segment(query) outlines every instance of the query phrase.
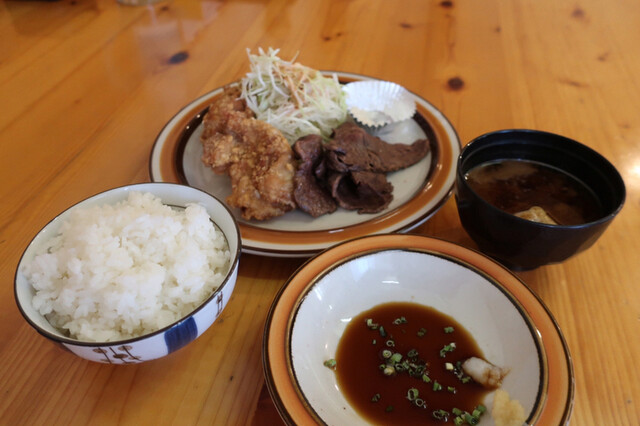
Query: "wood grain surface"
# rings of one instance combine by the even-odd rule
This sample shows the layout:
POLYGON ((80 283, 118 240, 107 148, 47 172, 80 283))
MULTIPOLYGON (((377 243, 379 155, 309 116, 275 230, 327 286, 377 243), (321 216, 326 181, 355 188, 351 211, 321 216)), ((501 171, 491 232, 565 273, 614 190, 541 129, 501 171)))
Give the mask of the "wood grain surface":
MULTIPOLYGON (((108 366, 84 361, 45 340, 24 321, 14 302, 13 279, 20 255, 34 234, 58 213, 81 199, 113 187, 149 180, 148 158, 156 135, 179 109, 203 93, 240 78, 248 69, 246 48, 276 47, 287 60, 297 54, 299 62, 315 68, 359 73, 399 83, 435 104, 455 126, 463 144, 485 132, 508 128, 541 129, 571 137, 599 151, 618 168, 627 185, 627 204, 595 246, 564 263, 517 274, 543 299, 563 331, 574 361, 576 392, 571 425, 640 425, 640 66, 640 3, 636 0, 559 2, 554 0, 412 0, 312 0, 168 1, 142 6, 122 6, 114 0, 0 1, 0 302, 0 424, 277 424, 279 419, 265 390, 261 359, 263 324, 274 295, 303 260, 242 255, 236 290, 219 320, 197 341, 165 358, 134 366, 108 366)), ((437 214, 414 232, 476 247, 461 227, 452 197, 437 214)))

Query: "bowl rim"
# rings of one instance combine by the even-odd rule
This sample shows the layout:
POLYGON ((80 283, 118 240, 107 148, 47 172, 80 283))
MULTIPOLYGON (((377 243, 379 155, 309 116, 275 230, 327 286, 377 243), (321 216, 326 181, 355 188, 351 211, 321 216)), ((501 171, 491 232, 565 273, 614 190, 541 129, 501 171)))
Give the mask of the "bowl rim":
MULTIPOLYGON (((142 182, 115 187, 93 194, 78 201, 58 213, 36 232, 24 249, 17 264, 14 276, 14 300, 23 318, 41 335, 53 341, 74 346, 89 347, 99 347, 112 346, 135 343, 162 334, 198 313, 221 293, 230 281, 238 265, 241 253, 241 238, 238 225, 229 208, 216 197, 200 189, 177 183, 155 182, 142 182), (64 214, 90 200, 108 194, 106 193, 130 190, 143 186, 168 187, 178 187, 198 192, 213 199, 222 206, 231 219, 234 226, 236 237, 238 242, 236 249, 232 254, 232 261, 222 283, 196 308, 178 320, 160 329, 139 336, 121 340, 94 342, 79 340, 64 336, 59 336, 41 328, 24 310, 18 294, 18 277, 25 255, 39 235, 45 231, 50 225, 64 214)), ((228 241, 227 235, 223 232, 223 234, 228 241)), ((218 227, 216 222, 211 218, 214 223, 218 227)))
POLYGON ((511 299, 521 305, 531 318, 526 324, 534 326, 534 332, 540 336, 542 347, 541 352, 546 355, 544 368, 547 378, 543 386, 542 395, 530 415, 536 422, 562 424, 568 423, 572 411, 574 395, 574 382, 573 363, 567 344, 557 323, 543 301, 520 279, 508 269, 479 252, 438 238, 419 235, 382 234, 356 238, 329 248, 300 266, 278 292, 269 310, 263 336, 263 366, 266 385, 278 412, 286 424, 313 424, 318 421, 309 405, 298 393, 289 362, 287 350, 293 320, 301 299, 316 282, 329 271, 351 259, 347 254, 355 256, 379 251, 404 250, 420 251, 456 262, 497 283, 511 294, 511 299), (550 393, 558 393, 551 399, 550 393), (278 370, 274 373, 272 366, 278 370), (286 369, 287 375, 281 372, 286 369))
POLYGON ((493 205, 480 196, 470 185, 465 184, 466 188, 471 191, 482 204, 494 213, 506 218, 513 218, 517 223, 528 224, 541 229, 555 229, 578 230, 584 228, 595 226, 608 222, 617 216, 622 209, 626 201, 626 186, 622 177, 618 169, 605 157, 597 151, 590 147, 576 140, 563 135, 542 130, 517 128, 511 129, 504 129, 487 132, 470 140, 461 150, 456 163, 456 184, 455 197, 457 200, 457 187, 459 181, 466 182, 464 178, 465 174, 461 165, 466 156, 470 155, 469 152, 473 149, 488 138, 493 137, 523 134, 554 138, 580 147, 590 154, 599 159, 602 163, 607 165, 614 174, 613 180, 618 180, 620 185, 621 194, 620 201, 615 209, 598 219, 583 223, 574 225, 557 225, 531 221, 514 215, 504 211, 493 205))

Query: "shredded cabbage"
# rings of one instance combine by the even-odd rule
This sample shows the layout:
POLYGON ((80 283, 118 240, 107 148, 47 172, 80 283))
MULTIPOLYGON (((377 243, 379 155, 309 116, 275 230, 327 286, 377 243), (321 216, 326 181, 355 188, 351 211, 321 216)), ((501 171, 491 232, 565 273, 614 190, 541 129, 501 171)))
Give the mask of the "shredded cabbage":
POLYGON ((253 54, 247 48, 251 69, 241 81, 242 91, 241 97, 255 114, 257 119, 266 121, 281 131, 291 145, 299 138, 311 134, 317 134, 328 139, 332 131, 347 119, 346 97, 336 75, 325 77, 318 71, 294 62, 295 57, 290 61, 281 60, 278 56, 279 49, 269 48, 266 53, 260 47, 258 56, 253 54))

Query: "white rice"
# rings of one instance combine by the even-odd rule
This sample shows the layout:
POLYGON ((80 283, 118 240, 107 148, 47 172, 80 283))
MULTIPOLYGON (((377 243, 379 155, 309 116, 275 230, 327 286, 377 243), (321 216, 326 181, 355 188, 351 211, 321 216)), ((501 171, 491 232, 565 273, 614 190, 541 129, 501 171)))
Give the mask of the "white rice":
POLYGON ((180 319, 200 305, 221 284, 229 268, 230 255, 225 236, 214 226, 203 206, 190 204, 184 209, 174 209, 161 203, 160 199, 149 193, 132 192, 127 200, 116 204, 73 210, 68 221, 62 224, 60 231, 22 271, 34 289, 33 306, 54 326, 69 336, 84 341, 104 342, 120 340, 138 336, 160 329, 180 319))

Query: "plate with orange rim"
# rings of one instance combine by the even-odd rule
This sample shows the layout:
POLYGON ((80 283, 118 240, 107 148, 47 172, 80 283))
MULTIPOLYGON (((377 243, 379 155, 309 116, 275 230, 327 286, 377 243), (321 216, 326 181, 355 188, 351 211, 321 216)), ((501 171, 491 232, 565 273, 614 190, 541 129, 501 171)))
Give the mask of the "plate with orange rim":
MULTIPOLYGON (((293 274, 275 296, 265 322, 262 359, 267 389, 281 418, 287 425, 342 425, 379 424, 378 420, 354 401, 358 398, 367 402, 377 391, 381 401, 389 400, 388 390, 362 383, 357 398, 346 390, 348 383, 340 379, 340 370, 342 360, 338 349, 349 325, 361 313, 390 302, 411 303, 431 308, 454 319, 476 342, 483 358, 508 371, 500 386, 510 399, 519 403, 526 425, 569 425, 574 402, 575 388, 572 358, 562 332, 552 314, 535 292, 507 268, 479 252, 447 241, 420 235, 395 234, 359 237, 336 245, 310 259, 293 274), (325 360, 335 359, 334 367, 326 368, 325 360)), ((385 344, 374 331, 372 346, 365 345, 354 354, 360 365, 359 377, 380 374, 378 353, 385 344)), ((496 389, 490 388, 481 401, 488 411, 477 424, 492 426, 500 409, 495 406, 496 389)), ((413 385, 429 404, 423 424, 440 423, 429 420, 432 410, 439 408, 432 398, 433 386, 418 380, 413 385)), ((408 322, 394 331, 399 336, 424 325, 429 336, 438 332, 429 324, 413 324, 407 315, 408 322)), ((400 424, 395 412, 405 411, 405 406, 396 406, 392 413, 385 413, 386 402, 369 408, 383 412, 388 424, 400 424)), ((443 386, 463 386, 455 375, 441 377, 443 386)), ((471 412, 464 402, 452 394, 449 404, 471 412)), ((454 353, 447 359, 452 363, 463 360, 454 353)))
MULTIPOLYGON (((363 214, 339 208, 336 212, 315 218, 299 210, 289 212, 279 217, 264 221, 246 220, 241 217, 239 210, 232 208, 240 226, 243 252, 276 257, 309 257, 335 244, 360 236, 394 232, 407 232, 428 220, 451 196, 455 180, 455 166, 461 147, 458 135, 443 113, 425 99, 412 93, 416 106, 416 114, 410 119, 384 127, 373 134, 390 143, 410 143, 420 138, 428 138, 431 152, 419 162, 405 169, 387 174, 387 178, 393 186, 393 200, 385 210, 376 214, 363 214)), ((156 139, 150 155, 149 171, 152 182, 172 182, 185 184, 206 191, 223 201, 232 193, 229 176, 216 174, 201 162, 202 148, 200 137, 202 130, 202 120, 212 100, 224 91, 221 87, 199 97, 180 110, 163 128, 156 139)), ((352 73, 322 71, 327 75, 335 74, 342 83, 376 79, 352 73)))

